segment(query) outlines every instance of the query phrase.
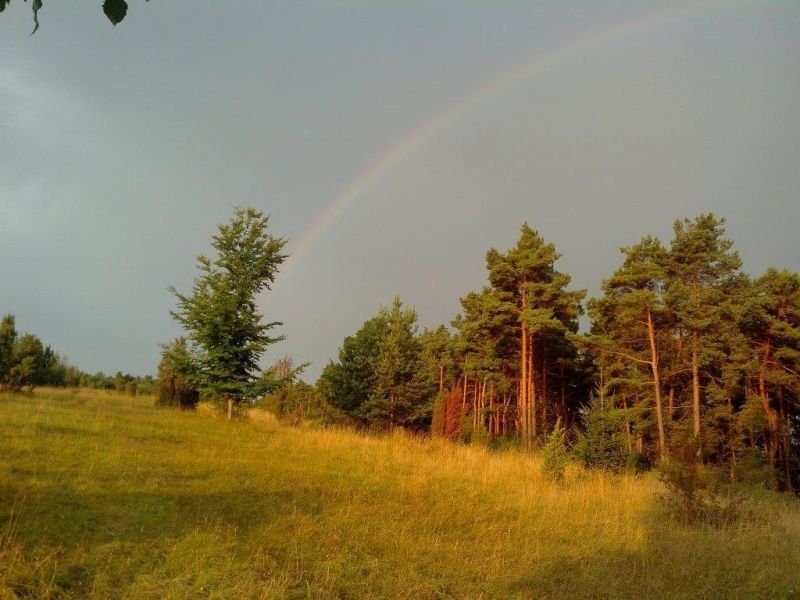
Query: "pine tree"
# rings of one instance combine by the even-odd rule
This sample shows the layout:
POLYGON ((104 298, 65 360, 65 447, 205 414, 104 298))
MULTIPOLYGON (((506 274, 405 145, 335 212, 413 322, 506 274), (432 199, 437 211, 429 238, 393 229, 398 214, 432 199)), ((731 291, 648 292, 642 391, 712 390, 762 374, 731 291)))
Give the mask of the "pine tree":
POLYGON ((725 237, 724 221, 711 214, 703 214, 693 220, 685 219, 674 222, 674 235, 668 256, 667 271, 668 284, 667 301, 677 320, 681 335, 685 335, 688 341, 688 368, 691 372, 692 400, 692 432, 699 455, 703 453, 701 434, 703 389, 709 378, 703 374, 704 369, 713 362, 715 349, 713 339, 723 319, 728 292, 740 276, 741 260, 733 248, 733 243, 725 237))
POLYGON ((800 418, 800 315, 800 274, 771 268, 755 282, 754 311, 749 314, 745 330, 751 345, 753 356, 747 387, 750 397, 759 407, 763 420, 763 442, 771 465, 781 476, 782 485, 790 490, 795 487, 793 474, 792 437, 796 437, 800 418))
POLYGON ((420 385, 424 387, 428 395, 441 392, 455 384, 456 366, 453 351, 453 340, 451 334, 445 326, 441 325, 434 330, 425 329, 419 334, 421 368, 418 374, 420 385))
POLYGON ((462 408, 472 413, 472 432, 486 431, 496 436, 505 434, 509 430, 511 396, 515 386, 512 374, 516 339, 515 330, 517 319, 514 305, 508 301, 508 294, 488 287, 479 292, 471 292, 461 299, 462 313, 454 319, 453 326, 459 331, 455 344, 460 356, 459 362, 462 367, 462 408))
MULTIPOLYGON (((668 454, 663 401, 663 387, 661 374, 660 341, 664 337, 660 332, 667 318, 663 295, 667 254, 660 242, 654 237, 645 237, 637 245, 621 249, 625 259, 622 266, 602 285, 604 296, 589 303, 589 309, 594 322, 594 328, 590 344, 601 356, 610 355, 613 362, 603 361, 609 367, 616 361, 621 361, 629 366, 616 369, 623 374, 621 381, 637 391, 635 371, 646 368, 646 376, 650 383, 657 433, 658 452, 662 458, 668 454)), ((638 402, 634 396, 630 404, 638 402)))
POLYGON ((545 426, 539 411, 547 408, 547 387, 542 380, 547 372, 546 363, 555 364, 556 356, 544 356, 543 350, 549 337, 566 338, 568 333, 577 331, 577 319, 581 312, 580 303, 586 291, 568 291, 570 277, 557 271, 554 264, 560 256, 552 243, 548 243, 525 223, 521 228, 520 237, 515 247, 504 254, 490 248, 486 258, 489 280, 494 289, 504 294, 504 299, 516 313, 519 345, 518 387, 517 402, 519 431, 524 444, 530 447, 539 434, 540 425, 545 426))

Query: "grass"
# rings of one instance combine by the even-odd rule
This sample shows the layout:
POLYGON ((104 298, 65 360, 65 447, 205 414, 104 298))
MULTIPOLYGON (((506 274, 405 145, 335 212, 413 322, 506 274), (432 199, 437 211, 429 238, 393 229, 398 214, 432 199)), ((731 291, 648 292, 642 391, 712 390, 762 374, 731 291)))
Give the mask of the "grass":
POLYGON ((616 477, 570 469, 564 482, 556 485, 542 476, 537 457, 436 443, 397 435, 377 439, 345 431, 285 427, 262 415, 247 422, 227 423, 202 411, 191 413, 155 409, 150 398, 129 398, 99 392, 43 390, 32 396, 0 396, 0 598, 499 598, 800 598, 800 503, 791 498, 753 491, 744 520, 724 528, 678 526, 658 506, 659 483, 652 477, 616 477))

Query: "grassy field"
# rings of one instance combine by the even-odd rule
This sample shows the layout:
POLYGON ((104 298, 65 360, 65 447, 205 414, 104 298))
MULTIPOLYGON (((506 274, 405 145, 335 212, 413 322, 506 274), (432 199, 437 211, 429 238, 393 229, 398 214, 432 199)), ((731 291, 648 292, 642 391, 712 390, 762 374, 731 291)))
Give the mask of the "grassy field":
POLYGON ((44 390, 32 396, 0 396, 0 598, 800 598, 800 501, 763 492, 754 495, 747 505, 748 518, 728 528, 684 527, 673 523, 657 501, 660 486, 653 477, 615 477, 572 470, 562 485, 543 479, 536 457, 498 453, 394 436, 378 439, 347 432, 284 427, 263 416, 232 425, 202 411, 192 414, 155 409, 150 398, 129 398, 102 393, 44 390))

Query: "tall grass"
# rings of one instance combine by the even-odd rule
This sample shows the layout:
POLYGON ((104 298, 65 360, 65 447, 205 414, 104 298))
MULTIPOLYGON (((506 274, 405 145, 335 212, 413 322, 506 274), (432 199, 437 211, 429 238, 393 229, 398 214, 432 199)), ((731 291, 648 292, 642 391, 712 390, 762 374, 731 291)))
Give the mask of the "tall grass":
POLYGON ((289 428, 264 417, 230 424, 201 411, 194 413, 156 409, 149 398, 132 398, 97 392, 43 391, 33 396, 0 396, 0 598, 791 598, 800 596, 800 507, 793 499, 753 490, 745 519, 729 527, 680 526, 658 507, 659 483, 652 477, 613 476, 570 469, 560 484, 543 477, 538 457, 415 439, 401 435, 373 438, 348 431, 289 428))

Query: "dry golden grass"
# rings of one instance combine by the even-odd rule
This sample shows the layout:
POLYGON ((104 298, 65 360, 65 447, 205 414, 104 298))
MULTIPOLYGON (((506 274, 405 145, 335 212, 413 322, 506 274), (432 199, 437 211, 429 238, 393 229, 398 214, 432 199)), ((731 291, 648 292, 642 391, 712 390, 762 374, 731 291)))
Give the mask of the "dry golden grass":
POLYGON ((259 412, 248 422, 227 423, 202 409, 195 413, 155 409, 148 398, 133 399, 103 393, 42 390, 34 396, 0 396, 0 598, 16 598, 800 598, 800 508, 796 499, 753 491, 745 519, 729 528, 683 527, 672 522, 655 501, 660 487, 653 477, 617 477, 571 469, 563 485, 543 479, 537 457, 490 451, 395 435, 378 439, 348 431, 285 427, 259 412))

